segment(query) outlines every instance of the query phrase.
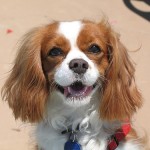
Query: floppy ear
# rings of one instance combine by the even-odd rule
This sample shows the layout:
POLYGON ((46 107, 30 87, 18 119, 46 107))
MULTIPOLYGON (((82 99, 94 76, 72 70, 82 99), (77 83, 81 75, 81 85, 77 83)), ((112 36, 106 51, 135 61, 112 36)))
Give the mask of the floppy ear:
POLYGON ((100 113, 101 117, 105 120, 116 120, 129 119, 136 110, 138 108, 142 105, 141 96, 139 92, 135 83, 135 80, 134 75, 135 69, 130 59, 126 49, 120 41, 119 38, 118 34, 113 31, 111 30, 113 29, 109 29, 108 37, 109 41, 108 50, 109 48, 108 52, 109 54, 111 50, 111 57, 109 69, 107 71, 106 76, 107 82, 104 88, 104 93, 100 108, 100 113))
POLYGON ((42 35, 40 29, 35 29, 26 35, 19 50, 14 66, 10 74, 8 79, 5 84, 2 91, 2 95, 4 100, 8 101, 9 105, 12 109, 15 117, 16 119, 20 118, 24 121, 28 121, 33 122, 39 121, 43 116, 45 105, 48 94, 48 89, 46 84, 46 80, 42 69, 41 60, 41 45, 42 35))

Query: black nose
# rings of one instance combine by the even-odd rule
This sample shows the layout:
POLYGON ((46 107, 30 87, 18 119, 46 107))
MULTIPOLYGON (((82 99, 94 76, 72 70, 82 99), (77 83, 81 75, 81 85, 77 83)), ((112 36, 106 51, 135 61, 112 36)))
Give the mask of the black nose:
POLYGON ((74 71, 74 72, 78 74, 82 74, 85 73, 89 66, 87 62, 85 60, 81 59, 72 59, 74 60, 70 61, 69 66, 70 69, 74 71))

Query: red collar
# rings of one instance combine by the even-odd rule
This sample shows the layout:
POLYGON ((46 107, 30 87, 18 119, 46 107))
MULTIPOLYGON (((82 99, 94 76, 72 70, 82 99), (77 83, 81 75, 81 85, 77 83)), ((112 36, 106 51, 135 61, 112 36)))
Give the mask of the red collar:
POLYGON ((127 124, 122 125, 122 127, 116 131, 114 135, 113 134, 108 142, 107 150, 115 150, 118 146, 121 141, 124 140, 128 133, 130 132, 131 128, 131 127, 130 123, 125 123, 127 124))

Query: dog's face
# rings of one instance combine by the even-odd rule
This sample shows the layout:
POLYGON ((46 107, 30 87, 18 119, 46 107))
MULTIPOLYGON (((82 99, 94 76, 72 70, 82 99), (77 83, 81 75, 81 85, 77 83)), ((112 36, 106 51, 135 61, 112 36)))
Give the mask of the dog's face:
POLYGON ((56 25, 55 23, 56 28, 53 32, 54 36, 48 35, 45 39, 43 44, 42 55, 42 59, 43 69, 46 75, 49 82, 49 86, 51 91, 56 90, 61 93, 62 99, 65 103, 73 106, 73 107, 88 103, 90 100, 90 98, 98 86, 102 86, 102 79, 104 79, 104 75, 107 68, 109 64, 108 50, 106 45, 107 39, 103 30, 99 30, 98 25, 87 22, 73 21, 75 22, 62 22, 56 25))
POLYGON ((134 68, 130 60, 126 49, 119 40, 119 36, 114 32, 106 21, 101 21, 100 23, 96 23, 89 21, 74 21, 72 22, 56 22, 40 28, 35 29, 26 35, 20 48, 12 71, 3 89, 3 98, 8 100, 9 104, 13 111, 16 118, 20 118, 24 121, 28 120, 31 122, 35 122, 42 119, 45 111, 45 105, 47 104, 48 96, 54 91, 60 95, 65 104, 69 105, 71 107, 83 105, 89 103, 92 96, 96 90, 102 94, 100 104, 100 118, 108 120, 115 120, 119 119, 130 118, 136 110, 136 108, 141 106, 141 98, 134 81, 134 68))

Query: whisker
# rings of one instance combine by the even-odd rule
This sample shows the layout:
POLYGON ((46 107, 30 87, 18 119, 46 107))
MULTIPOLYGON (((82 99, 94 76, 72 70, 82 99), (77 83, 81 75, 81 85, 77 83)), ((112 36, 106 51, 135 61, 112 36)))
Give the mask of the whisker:
POLYGON ((52 91, 56 86, 57 88, 57 86, 54 80, 53 80, 51 84, 50 85, 50 92, 52 92, 52 91))

